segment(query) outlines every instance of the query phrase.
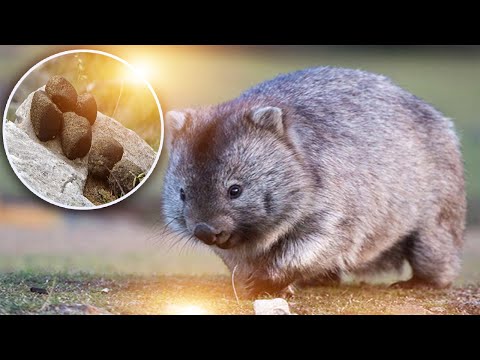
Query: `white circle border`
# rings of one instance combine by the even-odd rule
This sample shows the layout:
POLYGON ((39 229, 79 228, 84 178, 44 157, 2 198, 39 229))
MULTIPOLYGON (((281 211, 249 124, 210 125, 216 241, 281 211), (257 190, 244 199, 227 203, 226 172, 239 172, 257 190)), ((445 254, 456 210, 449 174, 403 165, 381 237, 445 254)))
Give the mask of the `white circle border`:
POLYGON ((18 178, 33 194, 45 201, 53 205, 70 210, 95 210, 108 207, 126 199, 143 186, 155 169, 159 160, 163 146, 164 138, 164 122, 162 109, 158 98, 153 88, 145 78, 141 77, 142 82, 147 86, 155 100, 159 113, 161 126, 160 143, 155 160, 141 184, 125 195, 111 202, 105 204, 88 207, 70 206, 65 204, 61 204, 54 201, 41 194, 31 187, 19 174, 15 166, 11 163, 8 148, 5 137, 5 125, 8 120, 7 115, 12 99, 18 88, 23 82, 27 76, 43 64, 55 58, 70 54, 81 53, 93 53, 109 57, 122 63, 128 67, 135 74, 135 67, 133 66, 125 60, 115 55, 102 51, 90 49, 77 49, 60 52, 43 59, 32 67, 22 76, 13 89, 8 99, 4 112, 2 131, 3 143, 8 162, 18 178))

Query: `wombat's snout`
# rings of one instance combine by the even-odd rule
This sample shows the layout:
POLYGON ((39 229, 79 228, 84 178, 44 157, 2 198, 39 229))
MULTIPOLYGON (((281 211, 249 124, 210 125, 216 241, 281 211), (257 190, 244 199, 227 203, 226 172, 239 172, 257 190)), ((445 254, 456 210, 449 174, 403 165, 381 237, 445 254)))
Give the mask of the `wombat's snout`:
POLYGON ((200 223, 195 226, 194 231, 194 235, 203 242, 208 245, 215 245, 222 249, 226 249, 231 247, 229 241, 230 237, 230 233, 216 229, 205 223, 200 223))

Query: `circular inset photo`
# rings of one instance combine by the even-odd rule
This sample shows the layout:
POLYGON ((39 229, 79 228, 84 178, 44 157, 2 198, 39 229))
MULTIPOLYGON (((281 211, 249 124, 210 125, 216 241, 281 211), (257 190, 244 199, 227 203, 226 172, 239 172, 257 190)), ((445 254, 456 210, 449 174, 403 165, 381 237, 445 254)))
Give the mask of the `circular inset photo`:
POLYGON ((114 204, 134 193, 147 179, 158 161, 163 143, 163 119, 160 104, 154 90, 138 71, 125 61, 111 54, 92 50, 75 50, 60 53, 47 58, 32 67, 19 81, 9 97, 4 114, 3 137, 7 157, 13 169, 24 185, 39 197, 55 205, 70 209, 84 210, 100 208, 114 204))

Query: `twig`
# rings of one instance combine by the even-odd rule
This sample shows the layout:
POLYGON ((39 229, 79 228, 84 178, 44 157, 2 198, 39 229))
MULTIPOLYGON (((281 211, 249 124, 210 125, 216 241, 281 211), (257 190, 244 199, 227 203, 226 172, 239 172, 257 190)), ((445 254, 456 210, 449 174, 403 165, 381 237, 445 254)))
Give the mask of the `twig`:
POLYGON ((118 197, 126 196, 125 195, 126 193, 124 191, 122 186, 119 181, 113 173, 107 166, 103 165, 108 171, 113 178, 119 188, 120 188, 121 194, 122 195, 118 197))
POLYGON ((143 172, 137 175, 131 171, 129 169, 129 173, 134 177, 133 184, 132 183, 133 188, 135 187, 137 183, 136 182, 138 179, 138 185, 145 175, 143 172))

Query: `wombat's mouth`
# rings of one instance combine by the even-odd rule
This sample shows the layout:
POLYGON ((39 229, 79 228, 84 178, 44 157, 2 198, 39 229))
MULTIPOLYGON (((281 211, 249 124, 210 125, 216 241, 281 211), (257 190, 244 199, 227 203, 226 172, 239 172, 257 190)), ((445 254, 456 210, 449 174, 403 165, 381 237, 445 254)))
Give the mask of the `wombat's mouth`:
POLYGON ((215 242, 216 243, 210 244, 224 250, 233 248, 234 247, 237 245, 237 241, 235 240, 235 236, 231 234, 227 234, 220 239, 215 242))
POLYGON ((237 245, 239 237, 227 231, 219 231, 204 223, 200 223, 195 226, 193 233, 194 236, 205 244, 211 246, 216 246, 221 249, 229 249, 237 245))
POLYGON ((234 241, 234 237, 233 235, 229 235, 227 239, 222 242, 219 242, 215 244, 215 245, 221 249, 230 249, 236 246, 238 242, 234 241))

